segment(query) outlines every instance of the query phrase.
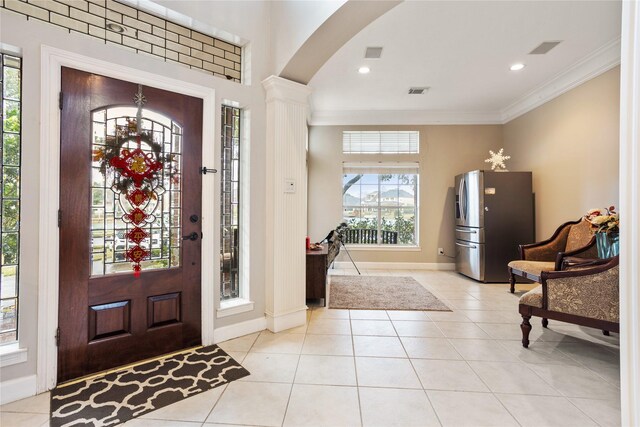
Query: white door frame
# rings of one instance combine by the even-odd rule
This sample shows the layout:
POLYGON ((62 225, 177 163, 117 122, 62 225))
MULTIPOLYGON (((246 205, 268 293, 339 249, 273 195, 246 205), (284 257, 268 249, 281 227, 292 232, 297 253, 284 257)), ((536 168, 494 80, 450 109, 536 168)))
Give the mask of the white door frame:
POLYGON ((622 219, 620 241, 620 315, 621 403, 622 415, 621 422, 623 426, 640 426, 640 290, 638 286, 640 279, 640 268, 638 264, 640 257, 640 73, 640 4, 636 1, 625 1, 622 5, 621 72, 620 87, 620 211, 622 219))
MULTIPOLYGON (((215 138, 214 125, 216 116, 215 89, 182 81, 43 45, 41 52, 41 126, 40 130, 39 251, 37 378, 37 394, 55 387, 57 380, 57 350, 55 335, 58 323, 59 285, 59 232, 57 224, 57 212, 59 208, 59 194, 60 174, 59 167, 60 145, 60 111, 58 107, 58 98, 61 87, 61 67, 65 66, 122 80, 132 81, 157 88, 203 99, 203 140, 202 149, 203 165, 216 165, 216 147, 219 139, 215 138)), ((214 344, 214 292, 216 263, 210 262, 215 258, 216 238, 202 240, 202 345, 214 344)), ((204 236, 216 236, 214 220, 218 217, 215 203, 217 191, 217 174, 208 179, 203 179, 202 194, 212 194, 214 197, 203 197, 202 210, 202 228, 204 236)))

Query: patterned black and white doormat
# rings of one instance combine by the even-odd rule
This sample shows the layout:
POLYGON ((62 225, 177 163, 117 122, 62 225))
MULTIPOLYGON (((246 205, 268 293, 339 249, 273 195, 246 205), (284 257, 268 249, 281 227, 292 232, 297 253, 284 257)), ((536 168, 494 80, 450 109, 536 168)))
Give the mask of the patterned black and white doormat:
POLYGON ((249 372, 216 345, 205 346, 107 374, 56 388, 51 392, 51 427, 72 426, 113 426, 197 394, 249 375, 249 372))

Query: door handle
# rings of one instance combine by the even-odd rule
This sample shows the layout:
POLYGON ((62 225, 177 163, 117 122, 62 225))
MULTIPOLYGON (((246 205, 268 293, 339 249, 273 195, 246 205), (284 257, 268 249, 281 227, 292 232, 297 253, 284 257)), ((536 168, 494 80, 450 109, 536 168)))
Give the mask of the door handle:
POLYGON ((459 203, 460 217, 462 221, 464 221, 463 202, 463 201, 462 187, 464 179, 464 175, 460 180, 458 188, 459 203))
POLYGON ((189 240, 194 241, 198 240, 198 233, 196 232, 192 232, 191 234, 183 236, 182 237, 183 240, 189 240))
POLYGON ((455 245, 463 247, 468 248, 476 249, 477 247, 478 246, 472 245, 467 245, 456 242, 455 241, 455 245))
POLYGON ((467 219, 467 213, 466 211, 467 207, 466 192, 467 194, 466 187, 466 175, 461 181, 460 185, 461 203, 461 214, 462 218, 466 225, 467 219))
POLYGON ((457 232, 464 233, 477 234, 477 231, 475 230, 467 230, 457 229, 456 227, 455 231, 457 232))

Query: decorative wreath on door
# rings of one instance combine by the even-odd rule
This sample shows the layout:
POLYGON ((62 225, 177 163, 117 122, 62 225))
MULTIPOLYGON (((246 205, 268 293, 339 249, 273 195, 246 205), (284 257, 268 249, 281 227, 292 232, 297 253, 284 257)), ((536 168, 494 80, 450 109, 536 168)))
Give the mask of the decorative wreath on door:
POLYGON ((133 263, 134 276, 139 277, 141 269, 141 262, 149 256, 150 252, 139 244, 150 235, 142 228, 155 221, 154 213, 157 204, 149 202, 158 200, 158 196, 165 191, 162 185, 162 172, 164 168, 176 180, 178 175, 173 173, 175 166, 175 157, 171 154, 163 155, 161 144, 153 141, 153 133, 146 131, 140 131, 139 124, 141 114, 139 110, 138 118, 128 118, 126 125, 116 126, 116 136, 108 136, 105 141, 105 147, 94 150, 92 159, 99 164, 99 171, 105 176, 113 176, 113 182, 111 188, 115 193, 120 195, 119 200, 124 213, 121 218, 125 222, 133 226, 126 235, 127 239, 134 244, 126 252, 126 259, 133 263), (143 143, 150 148, 145 151, 142 147, 143 143), (134 148, 130 147, 135 143, 134 148))

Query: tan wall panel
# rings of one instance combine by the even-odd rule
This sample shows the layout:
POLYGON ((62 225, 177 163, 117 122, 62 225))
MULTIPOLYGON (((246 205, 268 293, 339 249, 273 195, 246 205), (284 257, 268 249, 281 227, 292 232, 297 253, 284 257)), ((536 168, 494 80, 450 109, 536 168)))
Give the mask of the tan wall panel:
MULTIPOLYGON (((343 155, 342 150, 342 132, 346 130, 418 130, 420 134, 420 152, 418 159, 420 163, 419 201, 419 233, 420 251, 375 250, 353 250, 352 254, 357 261, 382 262, 450 263, 453 259, 437 255, 437 247, 443 247, 448 255, 454 254, 453 219, 454 200, 453 187, 455 175, 470 170, 485 168, 489 150, 498 150, 502 145, 502 125, 461 125, 454 126, 311 126, 309 140, 309 193, 308 230, 312 241, 319 241, 342 220, 342 201, 341 197, 342 175, 342 162, 371 161, 372 157, 368 155, 343 155)), ((388 155, 389 161, 412 161, 416 156, 404 155, 388 155)))
POLYGON ((511 155, 510 166, 515 170, 533 170, 533 185, 536 196, 536 234, 538 240, 549 237, 559 224, 566 221, 577 219, 589 209, 618 204, 619 143, 619 68, 618 66, 518 118, 504 125, 504 136, 505 152, 511 155))
MULTIPOLYGON (((414 126, 311 126, 309 142, 309 200, 308 229, 312 241, 320 240, 341 221, 341 170, 343 161, 365 161, 372 157, 342 154, 342 130, 420 130, 420 214, 420 251, 353 251, 355 260, 371 262, 396 262, 445 263, 454 261, 436 254, 437 247, 443 247, 448 255, 454 253, 452 229, 453 179, 456 174, 469 170, 489 168, 484 162, 490 149, 495 151, 503 146, 511 159, 506 163, 510 171, 532 171, 536 204, 536 240, 548 237, 561 222, 579 218, 590 208, 618 205, 619 71, 618 66, 504 125, 414 126)), ((410 160, 410 156, 388 156, 390 161, 410 160)))

